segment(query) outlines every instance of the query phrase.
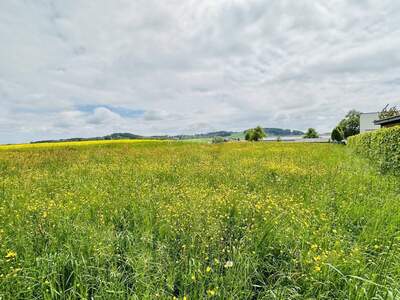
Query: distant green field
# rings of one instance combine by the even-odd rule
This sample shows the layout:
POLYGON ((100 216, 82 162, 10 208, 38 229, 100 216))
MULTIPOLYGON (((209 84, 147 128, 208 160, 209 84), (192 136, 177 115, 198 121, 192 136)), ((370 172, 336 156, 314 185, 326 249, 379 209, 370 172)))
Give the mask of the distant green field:
POLYGON ((182 140, 180 141, 187 142, 203 143, 208 143, 212 141, 212 138, 196 138, 194 139, 188 139, 182 140))
POLYGON ((17 147, 0 150, 0 299, 207 299, 400 299, 400 192, 399 178, 379 175, 367 162, 353 156, 346 147, 328 144, 228 143, 218 145, 172 142, 141 142, 131 143, 122 141, 108 144, 95 143, 53 147, 49 145, 37 148, 17 147))
POLYGON ((243 139, 245 138, 245 134, 243 132, 239 132, 237 133, 232 134, 228 137, 231 138, 236 138, 236 139, 238 138, 243 139))

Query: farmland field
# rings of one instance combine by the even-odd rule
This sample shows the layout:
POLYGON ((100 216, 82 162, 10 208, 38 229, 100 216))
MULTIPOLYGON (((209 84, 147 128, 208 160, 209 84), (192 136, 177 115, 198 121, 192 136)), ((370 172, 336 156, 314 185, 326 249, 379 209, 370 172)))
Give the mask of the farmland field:
POLYGON ((0 147, 0 299, 42 298, 147 299, 197 299, 201 298, 232 299, 394 299, 400 297, 400 186, 398 178, 381 175, 364 161, 352 155, 346 147, 328 144, 232 143, 214 145, 189 143, 147 141, 135 143, 120 142, 105 144, 51 146, 0 147))

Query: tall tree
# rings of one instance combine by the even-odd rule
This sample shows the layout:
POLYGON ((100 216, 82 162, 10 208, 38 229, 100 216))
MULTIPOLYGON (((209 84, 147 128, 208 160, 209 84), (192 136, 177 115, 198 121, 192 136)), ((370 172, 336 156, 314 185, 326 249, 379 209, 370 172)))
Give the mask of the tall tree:
POLYGON ((397 106, 394 106, 389 108, 389 104, 384 107, 384 108, 379 114, 379 119, 384 119, 400 115, 400 109, 397 108, 397 106))
POLYGON ((338 126, 342 129, 345 140, 349 137, 360 133, 360 112, 355 110, 350 110, 346 115, 344 119, 343 119, 339 122, 338 126))
POLYGON ((308 128, 308 130, 307 131, 303 137, 306 138, 318 138, 319 136, 319 135, 315 129, 313 128, 308 128))
POLYGON ((260 126, 255 127, 257 128, 250 129, 246 131, 245 135, 245 139, 249 141, 258 141, 263 138, 267 136, 262 127, 260 126))
POLYGON ((337 126, 337 127, 334 128, 331 134, 331 138, 333 141, 340 142, 344 139, 344 134, 342 128, 337 126))

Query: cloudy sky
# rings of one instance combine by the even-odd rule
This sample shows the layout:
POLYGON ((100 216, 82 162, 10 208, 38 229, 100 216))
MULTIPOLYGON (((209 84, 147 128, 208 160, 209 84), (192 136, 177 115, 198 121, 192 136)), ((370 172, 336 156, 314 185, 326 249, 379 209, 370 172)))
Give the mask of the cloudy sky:
POLYGON ((376 0, 290 0, 164 0, 68 0, 0 0, 0 143, 26 142, 40 139, 103 135, 115 132, 130 132, 140 134, 169 134, 203 132, 218 130, 240 130, 257 125, 298 129, 314 127, 323 132, 330 130, 347 111, 353 108, 363 111, 377 111, 387 103, 400 104, 400 1, 376 0))

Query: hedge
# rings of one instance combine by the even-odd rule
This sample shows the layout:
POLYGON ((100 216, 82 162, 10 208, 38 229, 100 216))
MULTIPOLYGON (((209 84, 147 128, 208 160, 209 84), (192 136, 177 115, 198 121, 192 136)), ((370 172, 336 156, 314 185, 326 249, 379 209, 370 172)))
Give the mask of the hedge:
POLYGON ((388 172, 400 175, 400 127, 394 127, 390 128, 385 128, 374 131, 368 132, 353 136, 348 139, 348 145, 357 153, 368 158, 379 167, 382 172, 388 172))

